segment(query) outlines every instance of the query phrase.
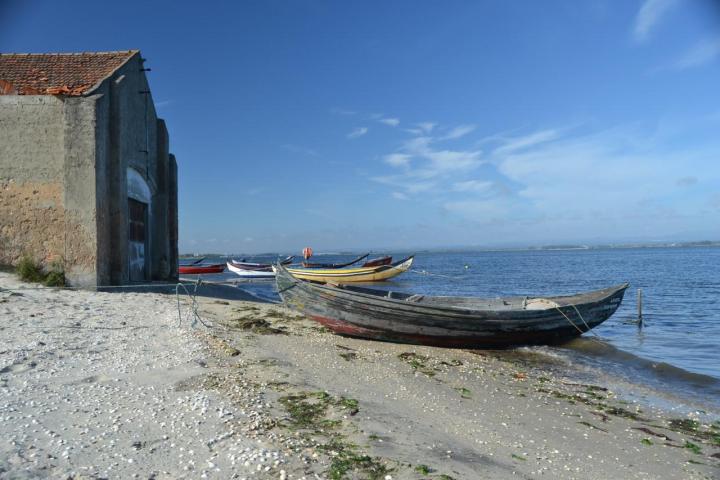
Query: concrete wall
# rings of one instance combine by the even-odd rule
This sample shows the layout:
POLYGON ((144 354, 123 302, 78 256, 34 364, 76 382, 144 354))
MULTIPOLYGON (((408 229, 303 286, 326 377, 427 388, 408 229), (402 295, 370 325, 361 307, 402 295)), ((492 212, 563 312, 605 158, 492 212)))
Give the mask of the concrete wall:
POLYGON ((134 168, 151 188, 152 198, 149 212, 148 279, 177 279, 177 165, 173 156, 169 154, 169 140, 165 123, 157 118, 140 55, 136 54, 109 78, 83 97, 23 96, 0 96, 0 263, 13 264, 26 252, 47 263, 54 259, 64 259, 66 276, 71 284, 88 286, 127 283, 129 279, 128 258, 128 213, 127 168, 134 168))
POLYGON ((65 208, 64 201, 64 116, 62 100, 51 96, 0 96, 0 264, 15 264, 25 254, 33 256, 35 260, 44 262, 61 261, 64 255, 65 208))

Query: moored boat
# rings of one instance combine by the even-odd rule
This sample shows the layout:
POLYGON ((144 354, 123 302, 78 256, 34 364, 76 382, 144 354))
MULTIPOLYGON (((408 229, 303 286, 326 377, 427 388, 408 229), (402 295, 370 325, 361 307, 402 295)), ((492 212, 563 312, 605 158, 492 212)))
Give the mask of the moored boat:
POLYGON ((342 263, 312 263, 307 261, 302 262, 302 268, 313 268, 334 269, 347 267, 359 262, 365 259, 369 256, 369 253, 358 257, 348 262, 342 263))
POLYGON ((380 257, 373 259, 369 260, 362 265, 362 267, 371 267, 385 265, 392 263, 392 256, 382 256, 384 257, 380 257))
MULTIPOLYGON (((247 262, 243 260, 239 261, 232 259, 227 262, 228 266, 232 265, 238 269, 247 270, 254 270, 272 272, 272 264, 266 263, 257 263, 247 262)), ((289 256, 279 262, 283 265, 288 265, 292 263, 294 256, 289 256)))
POLYGON ((224 271, 225 265, 223 264, 210 264, 208 265, 180 265, 178 269, 179 274, 204 274, 221 273, 224 271))
MULTIPOLYGON (((308 280, 318 282, 349 283, 356 282, 370 282, 385 281, 409 270, 413 262, 413 255, 394 263, 372 267, 342 268, 317 269, 311 268, 305 268, 285 267, 287 272, 299 279, 308 280)), ((273 269, 277 271, 277 266, 273 265, 273 269)))
POLYGON ((227 262, 226 267, 227 265, 228 270, 236 274, 241 277, 246 278, 273 278, 275 274, 272 267, 266 268, 242 268, 238 266, 235 263, 227 262))
POLYGON ((578 336, 601 324, 617 310, 628 287, 627 283, 599 290, 564 296, 542 297, 513 297, 486 299, 470 297, 445 297, 417 295, 344 285, 314 283, 298 278, 283 266, 275 266, 278 291, 283 301, 288 307, 301 312, 339 334, 385 341, 463 348, 556 343, 578 336))

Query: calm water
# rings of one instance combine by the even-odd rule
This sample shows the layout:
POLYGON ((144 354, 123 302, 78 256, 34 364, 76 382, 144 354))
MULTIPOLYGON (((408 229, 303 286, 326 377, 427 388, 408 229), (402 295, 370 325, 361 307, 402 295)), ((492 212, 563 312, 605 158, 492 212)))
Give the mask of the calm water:
MULTIPOLYGON (((720 405, 720 248, 645 248, 629 249, 533 251, 458 253, 418 253, 412 271, 383 284, 374 284, 379 288, 439 295, 462 295, 488 297, 511 295, 535 296, 573 293, 627 282, 631 285, 619 310, 594 332, 609 344, 606 348, 595 342, 581 341, 558 347, 539 347, 532 351, 563 356, 575 364, 625 377, 628 381, 644 380, 656 387, 684 392, 715 405, 720 405), (644 327, 640 330, 634 322, 637 318, 636 291, 642 287, 644 295, 644 327)), ((242 284, 242 288, 262 297, 277 300, 272 281, 253 284, 242 284)), ((346 256, 322 255, 317 261, 334 261, 350 258, 346 256)), ((398 260, 405 252, 390 252, 398 260)), ((233 278, 233 274, 225 273, 223 278, 233 278)))

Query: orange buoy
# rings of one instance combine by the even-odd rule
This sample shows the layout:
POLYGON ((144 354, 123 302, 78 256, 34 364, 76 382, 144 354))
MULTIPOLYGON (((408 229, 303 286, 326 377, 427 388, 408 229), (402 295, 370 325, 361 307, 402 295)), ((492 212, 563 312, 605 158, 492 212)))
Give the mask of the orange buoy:
POLYGON ((305 260, 309 259, 313 254, 313 251, 311 247, 305 247, 302 252, 305 260))

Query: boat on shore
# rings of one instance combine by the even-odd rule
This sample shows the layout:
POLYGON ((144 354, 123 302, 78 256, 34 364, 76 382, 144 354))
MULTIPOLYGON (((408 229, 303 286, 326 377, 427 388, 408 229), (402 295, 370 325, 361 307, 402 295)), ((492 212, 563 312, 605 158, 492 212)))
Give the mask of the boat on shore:
POLYGON ((275 274, 271 267, 268 269, 249 269, 238 267, 235 263, 227 262, 226 266, 229 271, 234 273, 243 278, 274 278, 275 274))
POLYGON ((180 265, 178 268, 179 274, 208 274, 221 273, 225 270, 225 265, 223 264, 193 265, 180 265))
POLYGON ((383 265, 372 267, 342 268, 314 269, 316 268, 297 268, 289 266, 275 265, 273 267, 277 275, 278 267, 282 268, 291 275, 299 279, 317 282, 346 283, 363 282, 375 282, 388 280, 409 270, 413 262, 413 256, 411 256, 388 265, 383 265))
POLYGON ((320 284, 302 279, 283 266, 275 267, 278 292, 286 306, 304 314, 338 334, 384 341, 450 347, 503 347, 513 345, 559 343, 581 335, 604 322, 617 310, 628 287, 627 283, 599 290, 563 296, 543 297, 520 296, 486 299, 471 297, 453 297, 429 296, 380 290, 332 283, 320 284))

